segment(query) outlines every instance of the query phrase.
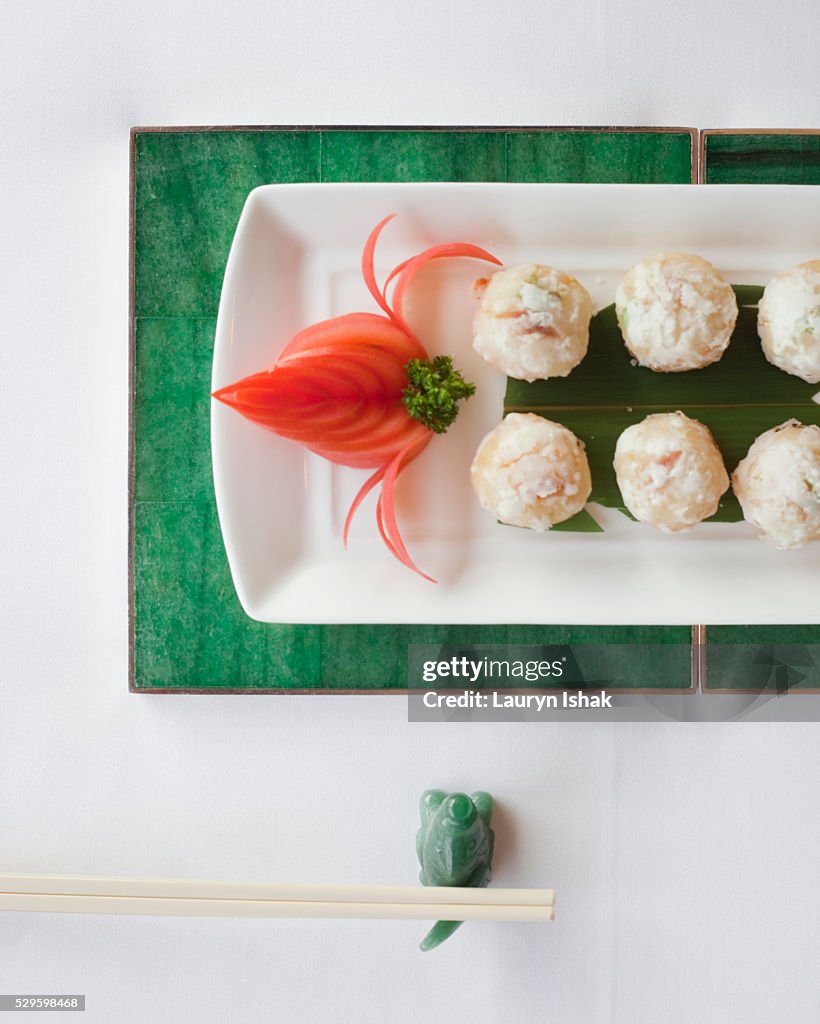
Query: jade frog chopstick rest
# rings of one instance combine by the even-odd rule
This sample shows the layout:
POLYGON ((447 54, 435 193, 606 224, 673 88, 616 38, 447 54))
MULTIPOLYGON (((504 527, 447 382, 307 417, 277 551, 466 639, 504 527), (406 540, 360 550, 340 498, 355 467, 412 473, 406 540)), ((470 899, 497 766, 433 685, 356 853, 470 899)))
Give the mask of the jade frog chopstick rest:
MULTIPOLYGON (((478 791, 469 796, 461 793, 447 794, 440 790, 428 790, 422 795, 420 803, 421 827, 417 834, 417 853, 421 867, 420 880, 423 885, 442 886, 486 887, 490 882, 494 835, 490 825, 493 801, 489 793, 478 791)), ((421 950, 426 951, 434 948, 450 936, 464 922, 458 921, 438 921, 421 942, 421 950)))

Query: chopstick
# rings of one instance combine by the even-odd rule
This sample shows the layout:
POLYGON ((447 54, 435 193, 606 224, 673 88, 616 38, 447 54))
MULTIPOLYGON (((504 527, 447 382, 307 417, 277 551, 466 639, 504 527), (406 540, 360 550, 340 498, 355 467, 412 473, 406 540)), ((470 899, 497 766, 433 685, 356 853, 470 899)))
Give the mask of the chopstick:
POLYGON ((541 922, 554 920, 554 890, 439 887, 340 886, 58 876, 54 875, 0 875, 0 910, 139 915, 324 918, 383 918, 541 922))

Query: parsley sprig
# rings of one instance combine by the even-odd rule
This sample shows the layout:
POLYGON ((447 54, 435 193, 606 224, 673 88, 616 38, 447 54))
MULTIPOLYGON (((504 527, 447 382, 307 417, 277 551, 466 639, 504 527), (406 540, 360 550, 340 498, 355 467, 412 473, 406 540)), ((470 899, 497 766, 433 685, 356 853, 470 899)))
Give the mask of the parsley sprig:
POLYGON ((459 414, 458 402, 475 394, 475 385, 465 380, 459 372, 454 370, 451 356, 438 356, 430 360, 412 359, 407 364, 408 385, 402 393, 402 402, 411 416, 435 433, 445 433, 459 414))

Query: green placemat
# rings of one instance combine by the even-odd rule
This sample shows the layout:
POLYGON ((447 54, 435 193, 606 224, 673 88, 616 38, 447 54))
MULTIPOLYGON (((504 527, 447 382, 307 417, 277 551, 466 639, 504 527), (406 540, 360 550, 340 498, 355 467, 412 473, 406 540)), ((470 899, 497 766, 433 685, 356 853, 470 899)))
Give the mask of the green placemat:
POLYGON ((692 178, 693 140, 691 131, 430 129, 135 129, 132 133, 132 315, 131 648, 131 688, 138 691, 399 690, 407 687, 407 645, 426 643, 467 646, 478 643, 645 645, 643 658, 636 647, 610 647, 597 676, 630 681, 631 687, 686 688, 690 686, 690 627, 490 626, 261 625, 245 616, 236 598, 223 548, 214 502, 209 449, 209 384, 215 321, 225 263, 243 202, 251 188, 268 183, 338 181, 548 181, 689 182, 692 178))
POLYGON ((820 184, 820 133, 748 132, 733 133, 720 131, 707 131, 702 133, 702 178, 706 184, 820 184))
POLYGON ((820 625, 780 625, 776 626, 715 626, 706 628, 705 671, 703 675, 704 689, 719 692, 735 691, 772 692, 783 694, 787 692, 820 692, 820 625))
MULTIPOLYGON (((716 690, 820 690, 820 625, 781 625, 761 627, 741 626, 716 626, 707 628, 705 688, 716 690)), ((703 132, 703 179, 706 183, 805 184, 820 185, 820 133, 710 132, 703 132)))

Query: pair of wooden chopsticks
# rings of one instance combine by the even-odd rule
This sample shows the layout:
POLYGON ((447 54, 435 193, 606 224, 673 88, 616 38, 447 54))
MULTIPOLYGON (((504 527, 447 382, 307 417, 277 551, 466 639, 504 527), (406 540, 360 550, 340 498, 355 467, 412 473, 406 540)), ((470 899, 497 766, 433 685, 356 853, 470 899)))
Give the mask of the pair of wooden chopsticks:
POLYGON ((0 874, 0 910, 109 914, 191 916, 327 918, 393 918, 427 920, 484 920, 534 922, 551 921, 554 917, 554 889, 481 889, 448 887, 339 886, 139 879, 0 874))

